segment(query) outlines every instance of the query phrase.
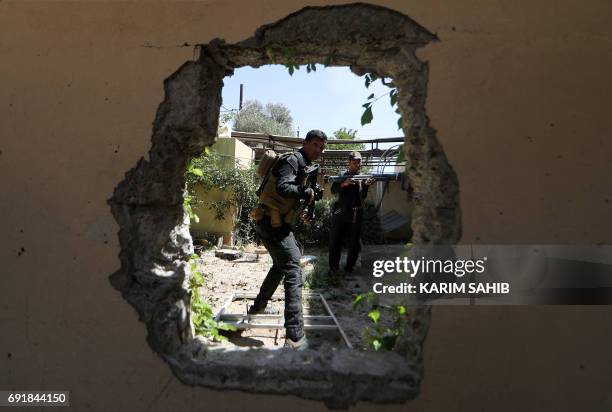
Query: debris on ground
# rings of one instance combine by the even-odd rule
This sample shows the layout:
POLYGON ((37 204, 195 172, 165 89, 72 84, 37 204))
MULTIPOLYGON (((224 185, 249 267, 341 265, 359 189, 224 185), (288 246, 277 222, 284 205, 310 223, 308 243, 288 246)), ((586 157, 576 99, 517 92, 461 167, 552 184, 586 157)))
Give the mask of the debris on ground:
MULTIPOLYGON (((311 299, 309 295, 323 294, 331 310, 336 317, 354 348, 364 350, 369 349, 363 332, 372 325, 365 308, 360 307, 354 308, 353 303, 358 295, 369 291, 369 283, 372 275, 361 270, 359 262, 353 273, 348 274, 341 271, 338 279, 329 278, 327 258, 329 251, 325 248, 309 248, 301 260, 304 276, 304 287, 303 310, 306 315, 327 315, 320 303, 320 299, 311 299)), ((208 250, 201 253, 197 269, 204 274, 205 283, 202 291, 216 314, 234 293, 256 294, 272 264, 271 256, 250 244, 241 251, 225 249, 223 254, 219 254, 220 250, 208 250), (242 253, 241 257, 234 260, 228 260, 217 255, 225 256, 227 250, 242 253)), ((284 340, 284 330, 262 329, 252 329, 233 334, 225 345, 252 347, 281 347, 284 340)), ((325 331, 316 330, 305 332, 313 348, 323 350, 334 350, 346 346, 340 334, 336 330, 325 331)), ((243 299, 232 302, 225 312, 244 315, 252 301, 243 299)), ((282 314, 284 310, 284 300, 273 300, 268 305, 275 313, 282 314)), ((365 246, 362 255, 377 254, 376 246, 365 246)), ((275 294, 284 298, 284 289, 282 281, 275 294)))

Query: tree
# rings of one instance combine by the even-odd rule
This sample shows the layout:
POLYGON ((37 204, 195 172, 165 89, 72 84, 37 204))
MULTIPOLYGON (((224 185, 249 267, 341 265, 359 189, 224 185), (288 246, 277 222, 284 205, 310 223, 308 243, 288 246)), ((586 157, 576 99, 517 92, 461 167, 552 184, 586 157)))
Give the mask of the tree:
MULTIPOLYGON (((364 150, 366 146, 362 143, 347 143, 351 141, 355 141, 357 131, 352 129, 340 128, 333 133, 335 139, 346 140, 347 144, 332 144, 328 145, 328 149, 333 150, 364 150)), ((343 173, 347 170, 347 163, 348 157, 340 159, 336 159, 335 165, 325 165, 325 173, 329 175, 339 175, 343 173)), ((365 166, 361 168, 361 173, 369 173, 371 167, 365 166)))
POLYGON ((258 100, 248 101, 244 104, 242 109, 235 115, 233 129, 237 131, 268 134, 284 136, 295 136, 295 132, 293 128, 293 120, 288 108, 282 104, 269 103, 264 107, 258 100))
MULTIPOLYGON (((352 141, 355 140, 357 130, 351 130, 353 129, 340 128, 334 132, 335 139, 344 140, 348 140, 352 141)), ((346 144, 334 144, 333 147, 334 150, 363 150, 366 146, 362 143, 348 143, 346 144)))

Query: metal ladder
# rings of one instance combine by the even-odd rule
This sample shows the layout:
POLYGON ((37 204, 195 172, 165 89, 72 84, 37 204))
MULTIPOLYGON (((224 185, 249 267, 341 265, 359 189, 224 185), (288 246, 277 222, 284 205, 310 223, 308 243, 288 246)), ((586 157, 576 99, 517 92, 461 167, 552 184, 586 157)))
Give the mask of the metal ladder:
MULTIPOLYGON (((243 299, 254 300, 257 294, 251 293, 238 293, 234 292, 228 299, 216 315, 214 319, 218 322, 222 322, 233 325, 239 330, 256 329, 272 329, 277 330, 284 329, 283 321, 284 317, 282 314, 259 314, 255 315, 228 313, 226 312, 234 300, 243 299)), ((318 297, 326 311, 328 315, 304 315, 304 330, 338 330, 348 348, 352 349, 353 347, 325 299, 321 293, 314 292, 312 293, 305 293, 303 297, 318 297)), ((284 297, 280 295, 273 295, 271 300, 284 300, 284 297)))

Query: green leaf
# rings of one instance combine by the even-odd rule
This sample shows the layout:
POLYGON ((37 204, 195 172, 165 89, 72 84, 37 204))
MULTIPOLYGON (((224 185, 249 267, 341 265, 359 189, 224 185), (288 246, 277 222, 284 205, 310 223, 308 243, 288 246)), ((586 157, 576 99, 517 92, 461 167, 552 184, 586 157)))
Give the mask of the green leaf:
POLYGON ((368 106, 362 115, 361 119, 361 123, 362 127, 363 125, 371 123, 372 119, 373 119, 373 115, 371 107, 369 107, 368 106))
POLYGON ((294 72, 294 68, 293 65, 288 65, 287 68, 288 66, 288 71, 291 76, 292 76, 294 72))
POLYGON ((390 103, 392 107, 397 103, 397 90, 395 89, 390 92, 390 103))
POLYGON ((398 125, 398 129, 402 129, 403 125, 402 127, 403 124, 401 116, 398 120, 397 125, 398 125))
POLYGON ((363 294, 359 294, 355 299, 353 303, 353 308, 357 307, 359 304, 363 302, 366 297, 367 296, 363 294))
POLYGON ((375 352, 376 351, 381 350, 382 344, 381 340, 378 339, 374 339, 372 342, 372 346, 375 352))
POLYGON ((375 96, 375 94, 373 93, 369 95, 367 99, 368 100, 370 100, 374 98, 375 96))
POLYGON ((375 324, 378 324, 381 315, 379 310, 375 309, 368 313, 368 317, 369 317, 373 320, 375 324))
POLYGON ((406 314, 407 312, 406 307, 401 305, 400 305, 397 307, 399 315, 402 316, 406 314))
POLYGON ((371 107, 372 106, 372 102, 368 102, 364 104, 363 103, 362 107, 366 108, 366 109, 371 107))
POLYGON ((197 176, 202 177, 203 177, 204 174, 202 170, 198 168, 193 168, 189 170, 190 172, 191 173, 197 176))
POLYGON ((313 70, 311 71, 316 71, 316 64, 313 63, 311 69, 313 70))
POLYGON ((309 63, 306 68, 308 74, 309 73, 311 72, 311 68, 309 63))

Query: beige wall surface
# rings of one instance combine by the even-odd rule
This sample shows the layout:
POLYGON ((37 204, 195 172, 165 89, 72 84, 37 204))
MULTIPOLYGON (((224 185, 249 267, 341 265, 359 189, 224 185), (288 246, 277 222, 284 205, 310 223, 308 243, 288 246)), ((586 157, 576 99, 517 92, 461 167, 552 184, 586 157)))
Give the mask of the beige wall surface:
MULTIPOLYGON (((289 0, 166 2, 33 2, 0 0, 0 225, 3 235, 0 241, 0 389, 44 389, 71 390, 74 410, 273 410, 289 406, 295 411, 325 409, 321 404, 295 398, 212 391, 182 386, 145 343, 145 330, 134 311, 108 283, 107 276, 119 267, 117 227, 106 201, 123 176, 149 148, 152 121, 163 96, 162 80, 195 55, 193 48, 181 45, 207 42, 217 36, 233 43, 251 35, 258 26, 274 21, 306 5, 338 4, 289 0)), ((440 36, 441 41, 422 49, 418 56, 430 62, 428 113, 460 182, 465 242, 508 243, 612 243, 612 177, 607 166, 612 153, 610 104, 612 63, 612 2, 601 0, 578 2, 566 0, 504 1, 477 0, 375 1, 401 11, 440 36)), ((405 405, 376 406, 361 404, 354 410, 572 410, 612 411, 611 309, 607 307, 525 307, 521 308, 436 308, 426 348, 426 376, 419 399, 405 405)))

